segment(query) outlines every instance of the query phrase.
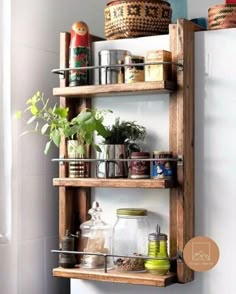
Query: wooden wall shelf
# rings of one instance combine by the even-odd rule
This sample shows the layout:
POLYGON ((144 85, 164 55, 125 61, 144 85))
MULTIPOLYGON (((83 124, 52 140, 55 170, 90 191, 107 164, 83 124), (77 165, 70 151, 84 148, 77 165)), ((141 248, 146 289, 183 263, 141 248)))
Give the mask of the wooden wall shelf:
POLYGON ((76 268, 68 269, 60 268, 61 267, 53 269, 53 277, 60 277, 77 279, 90 280, 109 282, 121 283, 141 285, 161 287, 165 287, 172 284, 176 282, 176 273, 171 273, 167 275, 163 276, 159 276, 147 273, 126 273, 120 272, 113 270, 108 271, 108 273, 104 273, 103 271, 99 270, 91 270, 76 268))
POLYGON ((151 93, 169 93, 176 89, 176 83, 169 81, 161 81, 159 82, 140 82, 128 84, 121 84, 99 85, 82 86, 74 87, 62 87, 53 89, 53 95, 55 96, 76 97, 81 96, 89 98, 92 96, 107 96, 115 94, 122 95, 133 94, 137 95, 151 93))
POLYGON ((173 188, 175 183, 171 180, 157 179, 110 179, 88 178, 54 178, 53 181, 53 185, 55 186, 74 187, 99 187, 122 188, 156 188, 164 189, 167 188, 173 188))
MULTIPOLYGON (((177 166, 176 176, 178 185, 174 186, 173 182, 150 179, 145 180, 123 179, 100 179, 94 178, 78 179, 67 178, 67 164, 59 164, 59 178, 53 179, 53 185, 59 187, 59 233, 61 241, 65 234, 66 229, 76 233, 80 224, 88 219, 87 213, 91 206, 91 187, 130 188, 170 188, 169 207, 169 257, 173 258, 182 253, 185 245, 194 235, 194 32, 202 29, 190 21, 179 19, 176 24, 171 24, 169 28, 170 50, 172 54, 172 62, 184 64, 180 71, 176 66, 172 66, 172 79, 176 82, 145 82, 130 84, 100 85, 73 87, 68 87, 68 73, 60 79, 60 88, 53 88, 53 94, 60 97, 60 104, 69 108, 71 115, 77 114, 82 108, 91 107, 91 98, 98 96, 107 97, 117 95, 133 95, 135 103, 135 96, 140 94, 161 93, 169 93, 169 148, 173 153, 175 159, 180 153, 184 159, 184 164, 177 166)), ((172 266, 175 273, 164 276, 157 276, 146 273, 122 273, 111 270, 107 273, 93 270, 55 268, 52 273, 56 277, 103 281, 163 287, 175 282, 186 283, 193 280, 193 272, 182 260, 178 261, 174 260, 172 266)), ((60 68, 69 68, 69 53, 70 33, 60 33, 60 68)), ((67 153, 65 140, 61 141, 59 158, 66 158, 67 153)))

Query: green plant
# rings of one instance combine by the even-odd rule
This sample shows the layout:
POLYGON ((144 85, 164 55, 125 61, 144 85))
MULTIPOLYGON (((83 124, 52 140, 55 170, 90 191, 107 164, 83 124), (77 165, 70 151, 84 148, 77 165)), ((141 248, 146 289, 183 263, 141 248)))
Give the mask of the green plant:
MULTIPOLYGON (((38 91, 34 96, 26 101, 27 108, 23 112, 25 113, 29 113, 31 116, 26 123, 32 126, 32 129, 23 133, 24 134, 30 132, 38 132, 48 137, 48 141, 45 147, 44 153, 47 154, 52 143, 59 147, 62 137, 69 139, 76 139, 79 143, 77 148, 77 152, 82 155, 85 154, 85 145, 88 144, 93 146, 97 151, 101 151, 99 146, 94 141, 94 134, 98 134, 104 138, 108 136, 109 132, 103 124, 103 118, 106 113, 111 111, 91 109, 85 109, 79 113, 76 117, 69 119, 69 108, 59 106, 56 104, 52 107, 49 106, 49 99, 44 99, 44 94, 38 91)), ((22 117, 22 111, 18 111, 16 115, 18 119, 22 117)))
POLYGON ((107 128, 108 134, 106 138, 105 139, 105 144, 121 144, 128 143, 144 139, 146 135, 146 128, 138 124, 134 121, 120 121, 120 118, 116 118, 115 122, 112 126, 108 127, 107 128))

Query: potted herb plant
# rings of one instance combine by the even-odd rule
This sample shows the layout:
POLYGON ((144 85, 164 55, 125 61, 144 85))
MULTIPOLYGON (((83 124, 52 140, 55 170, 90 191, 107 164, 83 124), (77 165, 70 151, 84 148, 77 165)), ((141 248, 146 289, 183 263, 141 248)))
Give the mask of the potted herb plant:
MULTIPOLYGON (((34 96, 26 101, 27 106, 23 113, 29 113, 30 117, 27 121, 27 125, 32 125, 31 129, 23 133, 27 133, 31 131, 38 132, 47 137, 48 141, 45 146, 44 153, 47 154, 52 144, 59 148, 62 138, 67 139, 68 145, 67 152, 69 158, 84 158, 86 154, 86 146, 93 146, 97 151, 101 151, 99 145, 95 143, 94 138, 95 133, 105 138, 108 136, 109 132, 103 124, 103 118, 107 111, 103 110, 85 109, 76 116, 70 119, 69 118, 69 108, 58 106, 56 103, 52 108, 49 104, 49 99, 44 99, 44 94, 38 91, 34 96)), ((87 173, 79 168, 75 168, 75 162, 71 164, 71 168, 73 171, 69 176, 73 177, 78 176, 84 177, 87 173)), ((22 111, 17 111, 17 117, 22 118, 22 111)))
POLYGON ((108 134, 106 137, 103 145, 100 145, 102 152, 96 156, 100 159, 108 159, 107 163, 98 162, 97 167, 97 177, 108 177, 112 178, 127 177, 128 173, 128 169, 126 163, 122 161, 115 161, 116 158, 121 159, 127 158, 130 151, 139 151, 139 147, 136 142, 144 140, 146 133, 146 128, 140 125, 135 121, 121 121, 120 118, 116 118, 115 123, 112 125, 107 127, 108 134))

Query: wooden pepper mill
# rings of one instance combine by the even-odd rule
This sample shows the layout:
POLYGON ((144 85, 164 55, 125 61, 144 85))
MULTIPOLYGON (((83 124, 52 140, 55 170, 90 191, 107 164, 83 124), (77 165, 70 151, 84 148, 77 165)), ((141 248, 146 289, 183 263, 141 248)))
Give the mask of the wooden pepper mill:
MULTIPOLYGON (((71 31, 71 35, 69 55, 69 68, 85 67, 89 65, 90 59, 90 48, 89 29, 86 23, 81 21, 75 22, 72 26, 71 31)), ((71 70, 69 73, 69 86, 73 86, 88 85, 89 83, 89 71, 85 69, 80 70, 71 70)))

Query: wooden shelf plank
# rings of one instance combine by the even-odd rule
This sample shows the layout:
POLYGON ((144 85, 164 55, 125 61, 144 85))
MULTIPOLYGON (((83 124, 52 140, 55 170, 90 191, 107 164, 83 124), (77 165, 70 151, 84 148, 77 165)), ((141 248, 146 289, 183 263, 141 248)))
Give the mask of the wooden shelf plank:
POLYGON ((129 93, 142 94, 149 92, 154 92, 158 91, 158 93, 168 93, 176 89, 176 83, 169 81, 160 81, 156 82, 140 82, 128 84, 119 84, 97 85, 80 86, 74 87, 69 87, 53 88, 53 96, 63 96, 76 97, 81 96, 91 98, 91 96, 97 96, 102 95, 109 96, 115 94, 123 95, 129 93))
POLYGON ((161 287, 165 287, 172 284, 176 282, 176 274, 172 273, 164 276, 159 276, 148 273, 130 273, 119 272, 115 270, 109 270, 107 274, 100 270, 90 270, 78 268, 66 269, 60 267, 53 269, 53 276, 58 277, 71 278, 76 279, 91 280, 120 283, 132 284, 141 285, 161 287))
POLYGON ((99 187, 122 188, 158 188, 162 189, 169 188, 173 188, 175 183, 171 180, 159 179, 123 179, 125 178, 119 179, 111 179, 89 178, 54 178, 53 180, 53 184, 54 186, 75 187, 99 187))

